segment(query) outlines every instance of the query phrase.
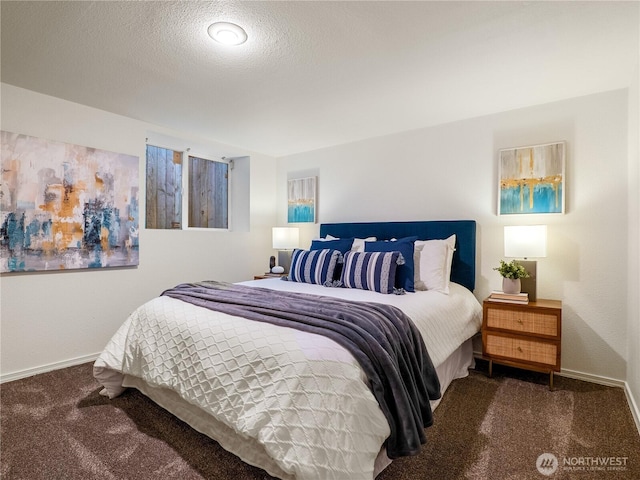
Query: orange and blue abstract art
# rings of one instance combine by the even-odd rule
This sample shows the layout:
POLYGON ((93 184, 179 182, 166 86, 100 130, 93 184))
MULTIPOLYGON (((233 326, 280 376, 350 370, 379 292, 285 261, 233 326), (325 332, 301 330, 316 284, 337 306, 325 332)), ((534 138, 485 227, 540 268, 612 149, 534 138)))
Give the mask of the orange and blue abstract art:
POLYGON ((565 199, 565 142, 547 144, 499 150, 499 182, 498 215, 515 214, 535 214, 564 213, 565 199))
POLYGON ((1 130, 1 146, 2 178, 0 186, 0 273, 135 266, 139 263, 139 162, 138 157, 82 146, 53 141, 1 130))

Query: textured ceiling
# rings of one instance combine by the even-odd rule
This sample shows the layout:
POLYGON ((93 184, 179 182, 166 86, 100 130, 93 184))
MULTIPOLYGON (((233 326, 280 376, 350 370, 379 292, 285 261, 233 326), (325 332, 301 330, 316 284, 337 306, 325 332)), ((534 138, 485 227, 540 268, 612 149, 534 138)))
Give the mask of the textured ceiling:
POLYGON ((327 2, 322 1, 286 2, 99 1, 41 2, 1 1, 1 78, 2 82, 274 156, 279 156, 376 136, 629 86, 638 63, 639 2, 432 2, 425 1, 327 2), (219 46, 207 36, 207 27, 215 21, 231 21, 242 25, 250 37, 244 45, 233 47, 219 46))

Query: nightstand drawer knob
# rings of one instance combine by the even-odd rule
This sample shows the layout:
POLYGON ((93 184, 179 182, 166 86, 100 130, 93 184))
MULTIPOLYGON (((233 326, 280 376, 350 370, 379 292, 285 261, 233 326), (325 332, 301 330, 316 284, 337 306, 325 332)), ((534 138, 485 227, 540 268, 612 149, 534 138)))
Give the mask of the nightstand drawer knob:
POLYGON ((522 347, 518 346, 517 349, 521 354, 523 352, 522 347))
POLYGON ((523 325, 523 320, 519 318, 518 320, 517 318, 517 322, 519 325, 523 325))

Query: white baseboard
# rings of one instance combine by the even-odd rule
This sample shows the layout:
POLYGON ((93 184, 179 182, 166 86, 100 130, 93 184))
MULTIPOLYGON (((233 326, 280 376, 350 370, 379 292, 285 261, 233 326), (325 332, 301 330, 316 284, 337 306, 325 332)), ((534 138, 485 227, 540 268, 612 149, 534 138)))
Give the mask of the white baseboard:
POLYGON ((565 369, 561 369, 561 372, 557 373, 558 376, 562 376, 574 379, 602 385, 623 388, 625 388, 626 382, 622 380, 596 375, 585 373, 583 372, 565 369))
POLYGON ((640 433, 640 408, 628 386, 628 385, 625 381, 625 393, 627 397, 628 402, 639 433, 640 433))
POLYGON ((21 379, 47 372, 94 361, 96 360, 100 353, 96 353, 88 355, 50 364, 10 373, 0 375, 0 384, 3 383, 21 379))

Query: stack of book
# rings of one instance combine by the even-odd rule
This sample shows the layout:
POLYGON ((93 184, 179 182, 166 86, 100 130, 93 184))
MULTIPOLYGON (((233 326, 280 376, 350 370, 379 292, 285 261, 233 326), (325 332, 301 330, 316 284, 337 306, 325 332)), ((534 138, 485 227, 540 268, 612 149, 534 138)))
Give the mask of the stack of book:
POLYGON ((501 291, 492 291, 488 299, 488 300, 494 302, 510 303, 519 304, 527 304, 529 301, 528 297, 528 293, 521 293, 513 294, 505 293, 501 291))

